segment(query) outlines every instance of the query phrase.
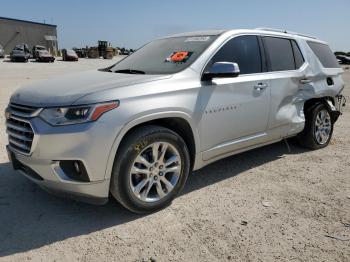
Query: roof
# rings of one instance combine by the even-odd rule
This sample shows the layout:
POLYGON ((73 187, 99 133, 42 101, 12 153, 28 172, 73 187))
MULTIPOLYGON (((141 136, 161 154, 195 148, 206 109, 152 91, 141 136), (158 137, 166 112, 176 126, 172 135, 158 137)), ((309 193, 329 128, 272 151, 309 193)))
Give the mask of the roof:
POLYGON ((1 19, 6 20, 21 22, 35 24, 40 25, 53 27, 57 27, 57 25, 42 23, 31 21, 18 19, 5 17, 0 17, 0 21, 1 19))
POLYGON ((319 41, 316 37, 298 33, 279 29, 267 28, 258 28, 254 29, 243 29, 221 30, 217 30, 199 31, 183 33, 176 34, 165 37, 166 38, 177 37, 204 36, 208 36, 212 35, 213 36, 220 35, 226 33, 231 33, 238 32, 268 34, 278 36, 283 36, 298 37, 310 39, 319 41))

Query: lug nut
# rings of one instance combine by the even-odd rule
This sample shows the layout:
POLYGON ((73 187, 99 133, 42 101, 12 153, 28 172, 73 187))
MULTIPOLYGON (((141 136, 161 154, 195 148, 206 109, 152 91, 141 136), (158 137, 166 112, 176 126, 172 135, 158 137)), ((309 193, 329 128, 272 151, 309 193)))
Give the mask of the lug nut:
POLYGON ((163 176, 163 172, 159 172, 159 176, 163 176))

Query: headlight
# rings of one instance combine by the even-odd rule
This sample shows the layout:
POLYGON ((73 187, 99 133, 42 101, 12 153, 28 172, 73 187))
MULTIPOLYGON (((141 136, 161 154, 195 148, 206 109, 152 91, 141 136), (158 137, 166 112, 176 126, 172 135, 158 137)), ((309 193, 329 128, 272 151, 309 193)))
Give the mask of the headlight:
POLYGON ((49 108, 45 109, 40 113, 40 117, 45 121, 50 124, 56 126, 73 124, 84 123, 92 121, 96 121, 100 116, 109 111, 118 107, 119 105, 119 101, 110 102, 98 104, 77 106, 57 108, 49 108))

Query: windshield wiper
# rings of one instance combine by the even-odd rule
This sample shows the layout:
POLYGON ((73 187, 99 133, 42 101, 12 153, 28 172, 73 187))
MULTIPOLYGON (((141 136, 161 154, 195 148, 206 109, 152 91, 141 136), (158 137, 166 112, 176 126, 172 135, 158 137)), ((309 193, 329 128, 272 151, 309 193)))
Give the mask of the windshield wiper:
POLYGON ((118 70, 114 71, 114 73, 118 73, 131 74, 145 74, 145 72, 140 70, 128 69, 120 69, 122 70, 118 70))

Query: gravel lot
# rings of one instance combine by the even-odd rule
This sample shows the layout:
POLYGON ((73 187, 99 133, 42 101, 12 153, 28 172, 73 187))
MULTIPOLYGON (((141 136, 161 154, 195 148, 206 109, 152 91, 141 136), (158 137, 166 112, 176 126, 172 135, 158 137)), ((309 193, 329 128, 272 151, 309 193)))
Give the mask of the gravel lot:
MULTIPOLYGON (((0 115, 0 261, 145 261, 220 261, 224 260, 241 261, 350 261, 350 107, 346 107, 344 114, 336 124, 332 142, 325 150, 307 151, 291 143, 291 153, 283 142, 248 152, 222 160, 191 174, 183 193, 169 208, 147 216, 140 216, 129 213, 113 200, 104 206, 94 206, 54 197, 43 191, 37 186, 11 169, 5 150, 6 140, 4 114, 0 115)), ((82 59, 76 63, 57 61, 53 64, 25 63, 10 63, 0 59, 0 111, 3 112, 11 94, 23 84, 65 73, 103 67, 112 64, 107 60, 96 60, 82 59)), ((347 83, 345 94, 350 105, 350 70, 345 70, 344 78, 347 83)))

